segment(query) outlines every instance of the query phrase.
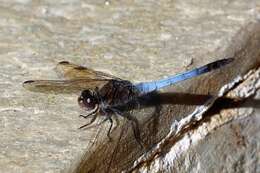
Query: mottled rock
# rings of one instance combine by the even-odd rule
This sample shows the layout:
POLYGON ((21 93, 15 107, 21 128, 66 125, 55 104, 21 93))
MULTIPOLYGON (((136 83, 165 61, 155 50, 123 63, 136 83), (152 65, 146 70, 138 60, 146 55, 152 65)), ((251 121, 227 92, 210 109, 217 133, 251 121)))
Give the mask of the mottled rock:
MULTIPOLYGON (((132 167, 134 161, 149 150, 169 134, 172 125, 175 120, 179 121, 191 114, 199 103, 185 104, 184 94, 215 94, 219 93, 220 88, 259 63, 260 44, 259 1, 226 0, 214 2, 208 0, 190 1, 182 0, 172 1, 166 0, 160 1, 94 1, 64 0, 59 2, 47 0, 42 1, 18 0, 16 1, 2 1, 0 8, 0 36, 1 40, 0 47, 0 111, 1 119, 0 134, 1 138, 0 151, 0 172, 106 172, 117 172, 132 167), (162 106, 159 118, 155 121, 157 125, 153 128, 154 123, 146 121, 150 116, 153 109, 144 109, 134 113, 140 120, 142 136, 148 150, 141 149, 134 139, 132 132, 127 123, 122 121, 121 126, 113 131, 113 141, 109 142, 106 136, 108 124, 82 131, 77 128, 86 122, 77 116, 82 112, 77 104, 77 94, 71 95, 48 95, 29 92, 22 87, 22 81, 33 79, 58 79, 53 69, 58 61, 65 60, 97 69, 134 82, 153 80, 184 71, 225 57, 235 57, 235 61, 232 65, 203 76, 183 82, 164 91, 172 93, 175 98, 184 98, 181 102, 162 106)), ((240 132, 240 127, 254 125, 251 121, 233 128, 240 132)), ((205 147, 215 140, 208 143, 202 138, 201 142, 205 147)), ((247 163, 247 156, 236 160, 247 163)), ((215 132, 216 136, 221 134, 221 130, 215 132)), ((240 169, 239 164, 235 169, 240 169)))

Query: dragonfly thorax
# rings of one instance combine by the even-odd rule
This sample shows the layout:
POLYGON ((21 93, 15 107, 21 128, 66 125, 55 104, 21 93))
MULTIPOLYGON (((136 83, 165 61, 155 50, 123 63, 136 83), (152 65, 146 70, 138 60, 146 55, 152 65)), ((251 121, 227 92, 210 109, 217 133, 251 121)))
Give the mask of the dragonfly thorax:
POLYGON ((139 93, 136 87, 130 82, 126 80, 111 80, 98 91, 100 93, 98 93, 101 99, 101 102, 104 102, 104 105, 114 106, 122 104, 124 104, 130 100, 138 96, 139 94, 139 93))

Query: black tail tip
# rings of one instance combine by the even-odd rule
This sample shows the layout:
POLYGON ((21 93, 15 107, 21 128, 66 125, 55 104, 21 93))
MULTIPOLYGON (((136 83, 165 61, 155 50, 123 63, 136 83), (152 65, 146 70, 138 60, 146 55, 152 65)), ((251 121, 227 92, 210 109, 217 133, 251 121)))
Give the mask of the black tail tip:
POLYGON ((226 59, 221 59, 216 61, 209 64, 207 65, 209 65, 211 69, 217 69, 230 63, 235 60, 233 59, 235 58, 224 58, 226 59))

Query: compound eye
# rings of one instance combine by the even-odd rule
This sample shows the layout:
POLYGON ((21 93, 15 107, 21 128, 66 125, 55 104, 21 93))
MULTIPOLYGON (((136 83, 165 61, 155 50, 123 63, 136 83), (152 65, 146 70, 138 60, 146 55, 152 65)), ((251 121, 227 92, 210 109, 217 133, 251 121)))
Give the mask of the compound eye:
POLYGON ((97 100, 94 94, 94 93, 89 90, 84 90, 81 94, 79 98, 78 97, 78 102, 80 106, 85 108, 89 110, 94 109, 97 103, 97 100))
POLYGON ((83 100, 85 106, 91 109, 93 109, 95 106, 96 102, 95 102, 94 98, 90 97, 86 98, 83 100))

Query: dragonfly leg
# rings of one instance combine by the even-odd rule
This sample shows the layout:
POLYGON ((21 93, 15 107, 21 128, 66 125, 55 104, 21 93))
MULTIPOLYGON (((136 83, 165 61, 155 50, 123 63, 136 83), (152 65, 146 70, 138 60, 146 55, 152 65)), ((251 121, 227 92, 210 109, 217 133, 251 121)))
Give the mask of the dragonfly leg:
POLYGON ((110 115, 108 118, 108 119, 110 123, 110 125, 109 129, 107 133, 107 136, 111 142, 112 139, 110 135, 111 131, 111 130, 113 126, 113 121, 110 115))
POLYGON ((131 124, 134 134, 136 140, 141 147, 142 148, 144 148, 144 144, 143 146, 142 141, 141 139, 138 120, 133 116, 132 116, 128 113, 124 113, 124 114, 120 111, 116 109, 112 108, 110 109, 117 115, 127 118, 131 123, 131 124))
POLYGON ((104 123, 109 119, 107 117, 104 119, 99 123, 98 122, 98 126, 103 124, 104 123))
POLYGON ((94 115, 90 122, 78 128, 81 129, 90 125, 96 120, 97 116, 97 114, 94 114, 94 115))
POLYGON ((92 112, 86 115, 82 115, 82 114, 78 116, 81 117, 82 117, 86 119, 87 118, 92 115, 96 113, 97 112, 92 112))
POLYGON ((129 120, 130 120, 134 134, 134 136, 136 140, 141 147, 142 148, 144 148, 144 146, 141 139, 139 124, 138 120, 133 116, 132 116, 128 113, 127 113, 123 116, 125 117, 129 120))

